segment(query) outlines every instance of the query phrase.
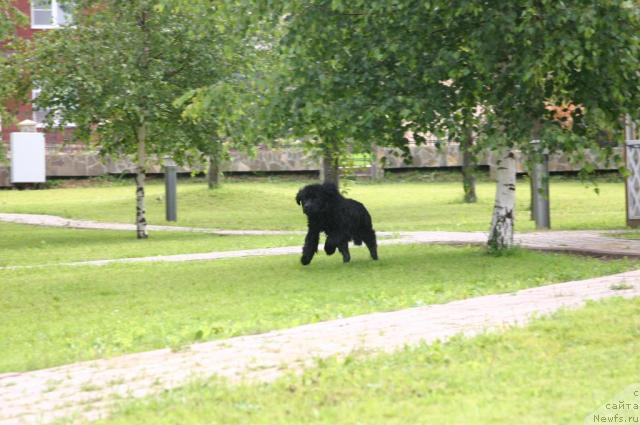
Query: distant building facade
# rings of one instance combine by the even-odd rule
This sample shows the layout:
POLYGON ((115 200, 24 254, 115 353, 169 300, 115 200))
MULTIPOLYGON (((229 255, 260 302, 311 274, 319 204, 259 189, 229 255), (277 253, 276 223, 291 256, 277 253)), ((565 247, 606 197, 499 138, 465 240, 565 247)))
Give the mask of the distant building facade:
MULTIPOLYGON (((68 2, 63 4, 56 0, 14 0, 14 5, 28 18, 28 24, 17 28, 17 36, 27 39, 31 39, 38 31, 54 30, 69 23, 71 15, 68 2)), ((33 120, 38 123, 38 131, 44 131, 44 119, 47 114, 47 110, 38 110, 33 107, 31 103, 19 104, 17 107, 17 122, 27 119, 33 120)), ((45 136, 48 147, 60 146, 71 135, 72 127, 64 131, 47 131, 45 136)), ((17 130, 14 123, 13 125, 2 125, 2 139, 4 141, 9 140, 9 133, 17 130)), ((38 89, 34 87, 31 92, 32 99, 38 95, 38 89)))

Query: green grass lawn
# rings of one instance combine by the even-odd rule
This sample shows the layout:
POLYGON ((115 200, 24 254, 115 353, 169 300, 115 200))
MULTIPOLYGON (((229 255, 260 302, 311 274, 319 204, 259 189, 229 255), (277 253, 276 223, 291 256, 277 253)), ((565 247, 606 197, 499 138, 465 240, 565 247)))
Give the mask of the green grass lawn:
MULTIPOLYGON (((479 203, 463 204, 461 183, 449 181, 409 182, 390 181, 384 183, 348 182, 346 195, 364 202, 372 214, 375 228, 379 230, 488 230, 496 185, 491 182, 478 182, 479 203)), ((179 225, 235 229, 304 229, 306 221, 294 198, 298 188, 311 181, 264 180, 230 181, 217 190, 208 190, 202 182, 179 181, 178 210, 179 225)), ((119 184, 111 186, 58 189, 39 191, 0 191, 0 212, 36 213, 60 215, 66 217, 130 223, 134 222, 134 187, 132 183, 128 185, 119 184)), ((624 183, 599 182, 599 194, 579 181, 564 180, 551 180, 552 227, 556 229, 601 229, 622 228, 625 224, 624 183)), ((164 186, 158 181, 148 184, 147 193, 148 221, 152 224, 173 224, 164 222, 164 186)), ((520 180, 517 191, 516 230, 533 230, 533 223, 528 219, 529 187, 526 181, 520 180)))
POLYGON ((640 239, 640 231, 636 230, 632 231, 616 233, 613 233, 609 236, 611 236, 623 239, 630 239, 634 240, 636 239, 640 239))
MULTIPOLYGON (((100 267, 67 267, 50 265, 62 262, 292 245, 301 245, 303 236, 221 236, 180 232, 152 232, 149 240, 137 241, 133 232, 48 228, 0 223, 0 265, 46 265, 36 269, 0 270, 0 373, 22 371, 164 347, 178 348, 197 341, 231 337, 367 313, 412 307, 615 273, 640 267, 637 260, 601 261, 589 258, 517 250, 503 257, 489 256, 481 247, 416 246, 381 246, 381 261, 371 262, 365 249, 353 249, 353 262, 344 266, 339 258, 320 254, 309 267, 301 267, 298 255, 182 263, 116 264, 100 267)), ((631 383, 624 380, 640 376, 640 363, 632 361, 640 348, 640 301, 611 300, 577 312, 563 313, 519 330, 409 350, 394 355, 329 361, 299 377, 289 376, 273 385, 228 386, 218 381, 197 384, 155 399, 127 404, 115 423, 454 423, 512 423, 537 424, 578 423, 602 401, 631 383)), ((479 204, 463 204, 460 183, 451 181, 403 181, 394 178, 384 183, 347 183, 347 195, 367 204, 377 230, 488 230, 495 187, 493 182, 478 183, 479 204)), ((180 181, 178 225, 234 229, 304 229, 306 220, 294 200, 298 188, 311 180, 273 180, 228 181, 219 190, 209 191, 202 182, 180 181)), ((132 223, 134 213, 134 185, 108 184, 98 186, 30 191, 0 191, 0 212, 40 213, 95 220, 132 223)), ((552 224, 555 229, 611 229, 624 227, 624 184, 601 181, 599 194, 575 181, 552 181, 552 224)), ((146 190, 150 224, 175 224, 164 222, 163 184, 153 181, 146 190)), ((517 230, 532 230, 528 217, 528 183, 518 185, 517 230)))
POLYGON ((481 247, 413 246, 384 246, 380 248, 381 261, 370 261, 365 249, 353 249, 353 262, 344 266, 338 258, 319 255, 309 267, 301 267, 298 256, 254 258, 185 263, 131 264, 116 264, 100 267, 50 267, 38 269, 0 270, 0 372, 21 371, 167 346, 178 347, 201 339, 206 340, 260 332, 353 315, 436 303, 618 272, 638 267, 638 262, 626 260, 604 262, 588 258, 520 251, 508 256, 494 257, 486 254, 481 247))
POLYGON ((254 236, 221 236, 199 233, 173 232, 155 232, 152 239, 144 240, 137 240, 132 232, 120 231, 63 229, 4 223, 0 223, 0 266, 13 266, 38 265, 101 259, 108 259, 203 252, 275 247, 282 246, 301 245, 304 239, 302 235, 254 236))
POLYGON ((125 403, 117 414, 101 424, 332 424, 434 424, 487 425, 504 424, 537 425, 581 424, 587 416, 630 385, 639 383, 640 373, 640 300, 611 299, 600 303, 592 303, 579 311, 561 312, 552 317, 537 320, 527 327, 496 334, 487 334, 472 339, 456 338, 447 343, 408 349, 396 354, 380 355, 372 358, 351 356, 343 360, 329 360, 299 376, 288 376, 271 384, 230 386, 216 380, 193 384, 182 389, 169 392, 160 397, 125 403))

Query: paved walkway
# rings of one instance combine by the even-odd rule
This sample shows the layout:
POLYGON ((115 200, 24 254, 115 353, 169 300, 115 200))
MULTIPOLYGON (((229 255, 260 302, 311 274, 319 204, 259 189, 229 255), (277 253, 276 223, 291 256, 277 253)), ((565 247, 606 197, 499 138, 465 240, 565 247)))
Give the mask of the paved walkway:
POLYGON ((640 297, 640 270, 606 277, 564 283, 523 290, 516 293, 486 296, 394 312, 378 313, 302 326, 285 330, 192 345, 187 350, 176 352, 165 349, 35 371, 0 375, 0 425, 23 423, 46 423, 71 415, 90 420, 106 416, 118 398, 142 397, 180 386, 194 379, 204 379, 216 375, 226 377, 232 380, 271 381, 285 373, 313 365, 313 359, 359 352, 395 351, 409 345, 446 339, 459 333, 469 336, 511 325, 522 325, 535 316, 550 314, 562 308, 578 308, 588 300, 596 300, 614 296, 640 297))
MULTIPOLYGON (((131 224, 98 222, 87 220, 76 220, 52 215, 30 214, 6 213, 0 213, 0 221, 13 223, 67 228, 103 230, 117 230, 136 231, 136 226, 131 224)), ((305 234, 301 231, 247 230, 227 230, 206 228, 175 226, 147 225, 149 231, 173 231, 203 233, 222 235, 274 235, 305 234)))
MULTIPOLYGON (((640 258, 640 240, 623 239, 614 237, 615 231, 543 231, 543 232, 516 233, 515 242, 522 247, 544 251, 565 252, 605 257, 623 257, 640 258)), ((300 254, 300 246, 252 249, 232 251, 199 253, 85 261, 63 263, 59 265, 80 266, 78 265, 104 265, 112 263, 175 262, 211 260, 256 256, 268 256, 300 254)), ((485 244, 487 240, 487 232, 454 232, 432 231, 416 231, 414 232, 377 232, 383 239, 379 239, 379 245, 412 244, 485 244)), ((82 220, 72 220, 48 215, 14 214, 0 213, 0 221, 46 226, 89 229, 135 230, 133 225, 117 223, 104 223, 82 220)), ((203 232, 224 235, 254 235, 305 234, 300 231, 238 230, 226 230, 171 226, 149 226, 149 230, 172 231, 203 232)), ((42 266, 8 266, 0 269, 13 269, 40 267, 42 266)))

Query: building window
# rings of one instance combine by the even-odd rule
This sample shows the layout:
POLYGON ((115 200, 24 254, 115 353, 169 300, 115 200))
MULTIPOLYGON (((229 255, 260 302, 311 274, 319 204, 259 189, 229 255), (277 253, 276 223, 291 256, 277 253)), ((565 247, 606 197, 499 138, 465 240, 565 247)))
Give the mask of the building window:
POLYGON ((55 28, 66 25, 71 21, 71 11, 72 5, 68 2, 61 3, 60 0, 31 0, 31 27, 38 29, 55 28))
MULTIPOLYGON (((36 122, 38 128, 42 128, 46 127, 46 120, 49 115, 53 113, 53 120, 52 124, 55 126, 59 125, 61 121, 61 117, 60 112, 53 109, 42 109, 38 108, 33 101, 36 99, 40 92, 40 89, 35 89, 31 91, 32 107, 32 120, 36 122)), ((75 123, 66 123, 65 126, 67 128, 71 128, 75 127, 75 123)))
MULTIPOLYGON (((44 127, 46 118, 51 111, 50 109, 38 109, 32 101, 32 118, 37 124, 38 128, 44 127)), ((39 88, 32 91, 31 99, 34 100, 36 99, 40 92, 39 88)))

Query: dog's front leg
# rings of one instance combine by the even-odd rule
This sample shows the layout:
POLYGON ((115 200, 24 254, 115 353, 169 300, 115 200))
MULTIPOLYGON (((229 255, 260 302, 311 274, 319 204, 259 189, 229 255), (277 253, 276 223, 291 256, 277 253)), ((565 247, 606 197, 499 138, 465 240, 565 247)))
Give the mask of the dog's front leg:
POLYGON ((335 242, 335 238, 330 235, 329 234, 325 242, 324 247, 325 253, 330 256, 334 254, 336 250, 337 246, 335 242))
POLYGON ((309 229, 306 236, 301 259, 301 263, 304 265, 308 265, 317 251, 319 242, 319 234, 320 232, 314 229, 309 229))

